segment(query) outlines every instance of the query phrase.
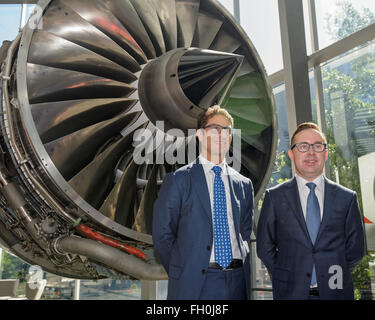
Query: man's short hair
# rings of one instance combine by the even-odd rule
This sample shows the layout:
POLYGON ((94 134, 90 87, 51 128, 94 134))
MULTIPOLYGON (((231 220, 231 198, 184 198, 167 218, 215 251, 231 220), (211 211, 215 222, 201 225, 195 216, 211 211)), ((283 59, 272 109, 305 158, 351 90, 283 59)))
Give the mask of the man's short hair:
POLYGON ((230 123, 230 124, 233 129, 234 123, 233 117, 228 113, 227 109, 222 108, 218 105, 214 105, 201 113, 198 119, 198 124, 197 122, 198 129, 202 128, 206 126, 210 118, 214 117, 216 115, 221 115, 225 117, 230 123))
POLYGON ((298 125, 291 138, 291 146, 295 145, 294 144, 294 140, 296 135, 302 131, 309 129, 313 129, 319 132, 326 141, 326 137, 325 135, 322 131, 318 125, 312 122, 305 122, 298 125))

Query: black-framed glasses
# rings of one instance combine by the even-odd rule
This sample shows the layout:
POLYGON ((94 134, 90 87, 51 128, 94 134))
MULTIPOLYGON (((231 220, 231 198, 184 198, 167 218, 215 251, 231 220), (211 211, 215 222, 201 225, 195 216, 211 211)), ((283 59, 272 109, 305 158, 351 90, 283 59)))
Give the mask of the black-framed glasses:
POLYGON ((312 144, 305 142, 300 142, 302 143, 297 143, 292 146, 291 149, 292 150, 295 146, 299 152, 304 153, 309 151, 310 149, 310 147, 312 147, 314 152, 318 152, 319 153, 324 152, 327 148, 327 144, 323 143, 316 143, 312 144))
POLYGON ((206 130, 207 130, 208 133, 214 134, 218 133, 219 134, 223 134, 229 136, 231 136, 233 133, 233 128, 229 126, 222 126, 218 124, 211 124, 204 127, 202 128, 206 130))

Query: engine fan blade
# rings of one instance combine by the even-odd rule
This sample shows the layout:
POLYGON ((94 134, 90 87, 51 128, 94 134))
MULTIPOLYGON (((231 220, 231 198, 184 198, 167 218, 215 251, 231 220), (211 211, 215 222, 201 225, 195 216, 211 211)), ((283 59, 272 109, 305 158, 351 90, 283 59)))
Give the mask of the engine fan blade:
POLYGON ((139 65, 145 63, 147 60, 141 48, 131 40, 127 46, 121 46, 112 39, 109 34, 103 32, 90 23, 69 7, 64 5, 60 0, 55 0, 49 8, 43 19, 43 30, 53 34, 58 37, 65 39, 96 53, 116 63, 133 72, 140 71, 139 65), (70 16, 70 20, 68 24, 66 22, 66 16, 70 16))
POLYGON ((112 137, 118 134, 123 127, 125 127, 136 120, 140 113, 132 113, 130 114, 120 115, 112 119, 103 121, 58 139, 45 144, 45 147, 51 158, 54 163, 66 180, 69 180, 93 159, 99 147, 112 137))
POLYGON ((140 62, 144 61, 144 55, 139 45, 129 32, 120 21, 118 21, 114 13, 109 10, 102 1, 96 0, 82 0, 78 1, 74 0, 59 0, 71 8, 85 20, 87 21, 107 35, 128 52, 131 54, 133 53, 140 62))
POLYGON ((200 0, 176 0, 176 7, 178 30, 178 47, 190 47, 192 43, 193 38, 195 31, 199 10, 200 0))
POLYGON ((104 2, 122 24, 128 29, 132 36, 136 41, 137 45, 141 48, 147 57, 146 56, 146 60, 142 54, 142 60, 147 63, 147 58, 151 59, 156 57, 155 49, 139 16, 137 12, 133 6, 130 0, 103 0, 104 2))
POLYGON ((166 48, 162 29, 159 20, 158 14, 153 2, 146 0, 131 0, 131 2, 138 15, 144 26, 156 52, 156 56, 159 56, 166 52, 166 48))
POLYGON ((28 85, 28 96, 31 104, 56 101, 101 98, 115 98, 126 97, 136 90, 127 84, 109 79, 83 73, 74 71, 66 70, 28 63, 27 81, 28 85))
POLYGON ((132 135, 121 138, 110 146, 95 158, 84 168, 71 179, 69 180, 69 184, 89 203, 94 207, 98 209, 112 188, 114 181, 115 173, 113 169, 123 153, 128 149, 132 142, 132 135))
POLYGON ((96 123, 113 118, 119 114, 130 110, 135 105, 136 101, 132 99, 124 98, 113 98, 109 99, 70 100, 67 101, 51 102, 30 105, 32 113, 38 132, 43 143, 46 143, 84 128, 96 123))
POLYGON ((143 194, 135 220, 133 227, 133 229, 139 232, 145 233, 152 234, 152 228, 153 208, 153 204, 157 197, 157 182, 156 178, 157 170, 157 165, 154 165, 152 168, 151 174, 148 179, 148 182, 143 194))
POLYGON ((138 169, 138 165, 133 161, 132 161, 123 173, 120 179, 105 200, 100 209, 103 214, 113 220, 121 224, 130 228, 133 224, 134 220, 134 209, 136 190, 137 189, 136 178, 138 169))
POLYGON ((197 47, 199 48, 208 49, 215 38, 221 27, 223 23, 222 19, 207 12, 200 11, 198 15, 197 23, 191 47, 197 47))

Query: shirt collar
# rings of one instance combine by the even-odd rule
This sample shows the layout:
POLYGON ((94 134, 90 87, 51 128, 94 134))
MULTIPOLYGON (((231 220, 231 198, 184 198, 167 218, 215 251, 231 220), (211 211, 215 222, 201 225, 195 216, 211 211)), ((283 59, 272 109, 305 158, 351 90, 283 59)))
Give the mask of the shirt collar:
POLYGON ((321 190, 323 190, 324 182, 324 175, 322 174, 312 181, 308 181, 297 174, 295 174, 295 175, 299 188, 305 187, 308 188, 305 183, 312 182, 316 184, 316 189, 321 190))
POLYGON ((215 173, 211 170, 214 166, 220 166, 222 170, 222 175, 226 173, 226 159, 224 158, 222 162, 219 164, 218 165, 208 160, 202 155, 200 154, 198 158, 199 158, 199 163, 203 166, 205 173, 210 172, 213 174, 215 173))

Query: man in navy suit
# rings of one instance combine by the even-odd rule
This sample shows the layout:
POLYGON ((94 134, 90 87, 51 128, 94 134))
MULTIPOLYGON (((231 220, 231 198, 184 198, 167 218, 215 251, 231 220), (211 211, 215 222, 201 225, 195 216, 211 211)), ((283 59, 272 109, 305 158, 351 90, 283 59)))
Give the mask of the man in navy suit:
POLYGON ((168 291, 168 299, 203 299, 207 300, 218 299, 248 299, 250 295, 250 273, 248 241, 252 230, 253 206, 253 187, 251 181, 227 165, 225 157, 231 143, 233 127, 233 119, 225 109, 215 106, 210 108, 199 118, 197 135, 200 145, 200 155, 195 161, 166 176, 154 206, 153 227, 153 240, 156 251, 169 276, 168 291))
POLYGON ((317 125, 313 123, 303 123, 298 126, 291 139, 291 147, 288 153, 291 160, 295 166, 296 174, 294 178, 270 189, 266 190, 257 230, 257 254, 266 266, 272 278, 273 292, 274 299, 354 299, 354 293, 351 272, 361 260, 365 252, 365 245, 363 224, 358 205, 356 193, 329 180, 323 174, 324 165, 328 156, 327 143, 325 136, 317 125))

